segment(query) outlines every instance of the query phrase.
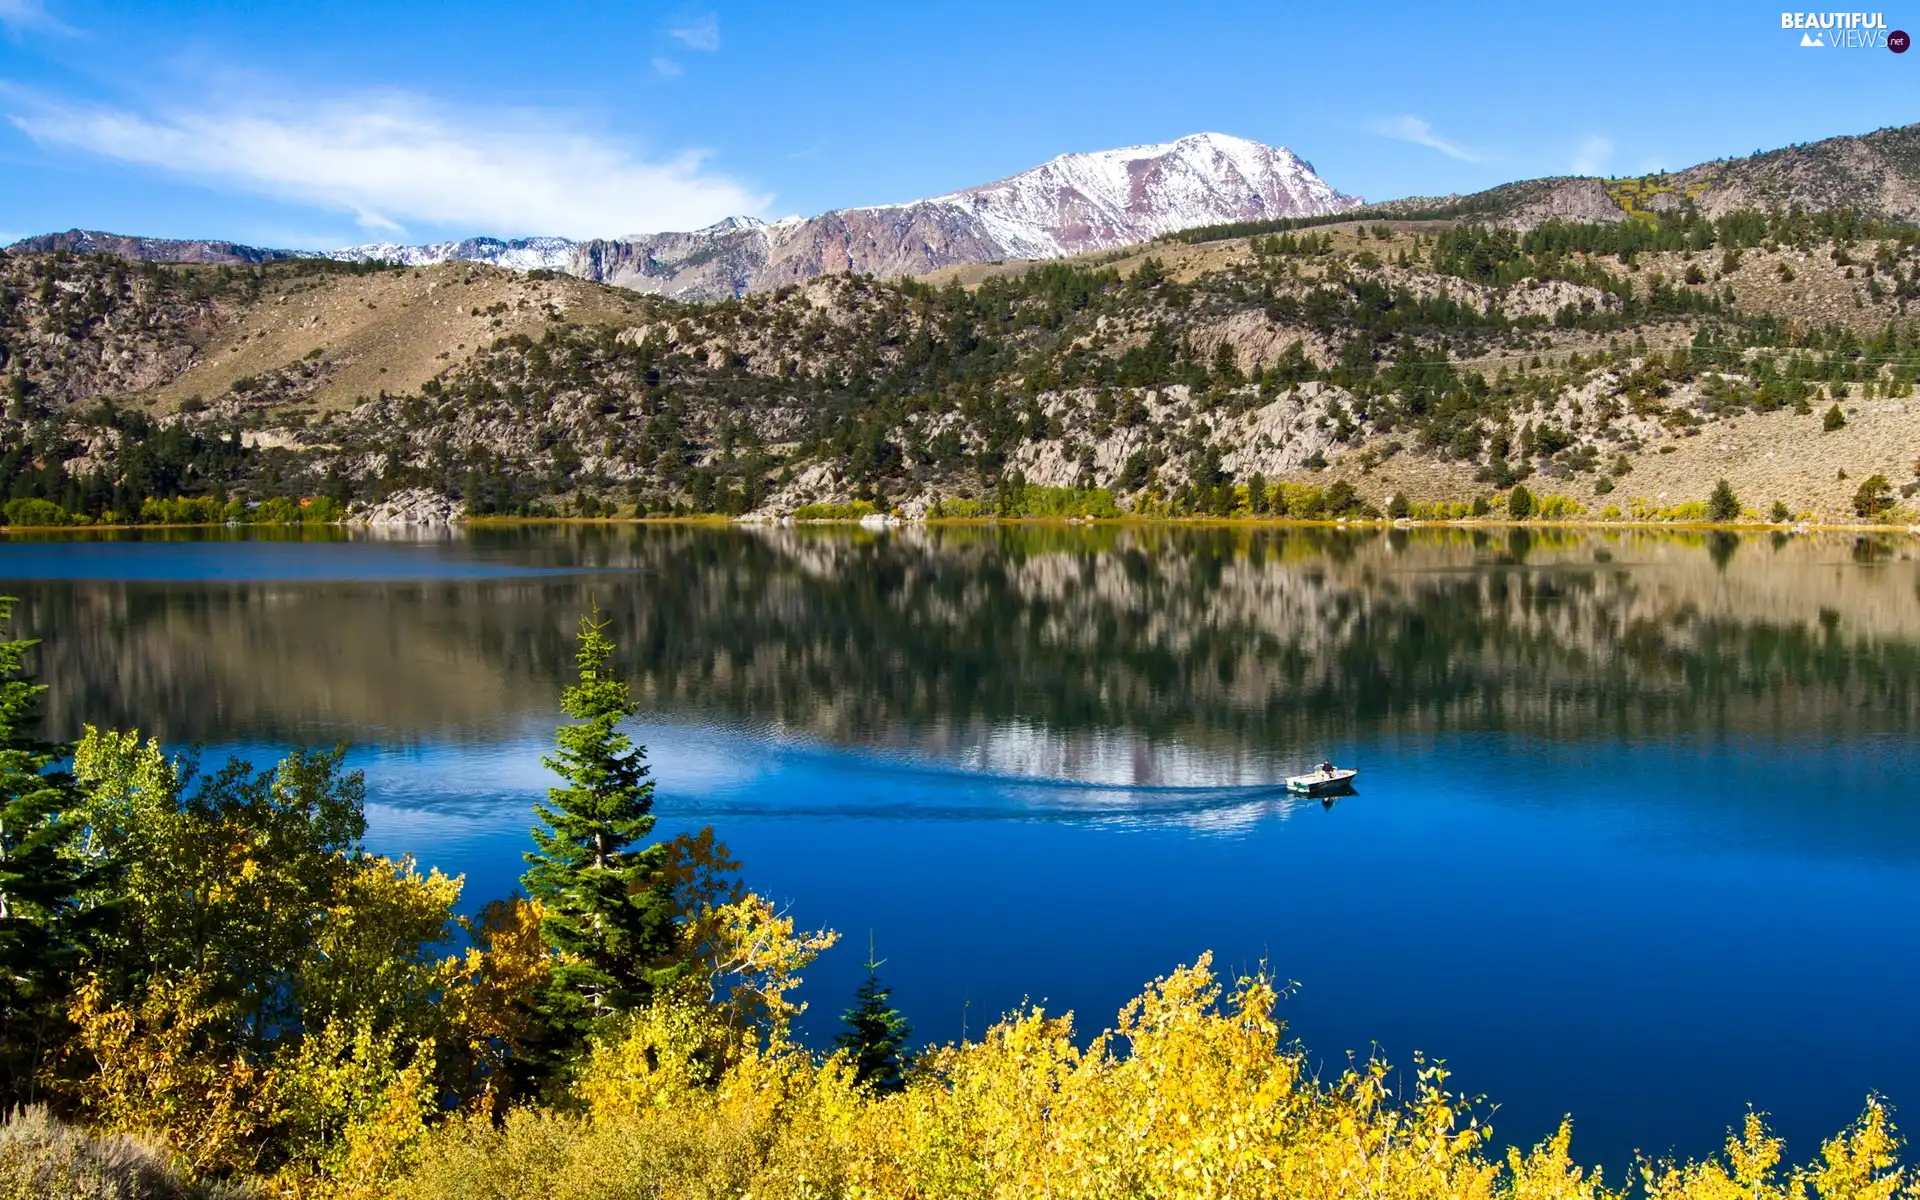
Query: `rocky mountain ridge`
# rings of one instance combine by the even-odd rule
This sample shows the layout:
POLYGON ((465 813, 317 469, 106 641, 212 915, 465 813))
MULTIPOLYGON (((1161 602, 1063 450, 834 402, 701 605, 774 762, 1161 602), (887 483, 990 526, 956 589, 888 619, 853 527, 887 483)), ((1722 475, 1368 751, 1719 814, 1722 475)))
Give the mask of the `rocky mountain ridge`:
MULTIPOLYGON (((738 216, 699 230, 577 241, 562 238, 472 239, 421 246, 377 243, 318 253, 344 261, 387 261, 416 267, 463 260, 521 271, 542 269, 676 299, 719 300, 845 271, 897 278, 959 265, 1058 257, 1180 234, 1244 236, 1246 225, 1343 217, 1473 221, 1526 231, 1551 221, 1602 224, 1692 210, 1713 218, 1736 210, 1849 210, 1881 220, 1920 222, 1920 125, 1904 125, 1707 162, 1677 171, 1625 178, 1567 177, 1520 180, 1468 195, 1420 196, 1367 204, 1331 189, 1305 161, 1283 149, 1219 134, 1198 134, 1160 145, 1063 156, 1004 180, 921 201, 841 210, 771 223, 738 216)), ((21 240, 15 253, 108 253, 133 260, 245 265, 309 255, 215 240, 183 241, 76 230, 21 240)))
POLYGON ((1409 197, 1366 205, 1353 211, 1357 217, 1472 220, 1526 231, 1552 220, 1591 223, 1617 222, 1633 216, 1694 211, 1711 218, 1742 211, 1803 209, 1812 212, 1848 209, 1864 217, 1907 222, 1920 221, 1920 124, 1885 127, 1863 135, 1844 135, 1695 165, 1678 171, 1617 178, 1559 177, 1517 181, 1475 193, 1409 197))
POLYGON ((849 271, 896 278, 963 263, 1051 258, 1136 244, 1170 232, 1212 223, 1322 216, 1357 207, 1362 201, 1335 191, 1303 160, 1285 149, 1222 134, 1202 132, 1167 143, 1067 155, 999 181, 922 201, 842 210, 770 223, 736 216, 699 230, 577 241, 559 237, 477 238, 419 246, 373 243, 324 252, 265 250, 231 243, 135 238, 79 230, 24 239, 13 251, 107 253, 142 261, 176 261, 238 265, 297 257, 424 266, 462 260, 522 271, 539 269, 679 299, 712 301, 849 271))

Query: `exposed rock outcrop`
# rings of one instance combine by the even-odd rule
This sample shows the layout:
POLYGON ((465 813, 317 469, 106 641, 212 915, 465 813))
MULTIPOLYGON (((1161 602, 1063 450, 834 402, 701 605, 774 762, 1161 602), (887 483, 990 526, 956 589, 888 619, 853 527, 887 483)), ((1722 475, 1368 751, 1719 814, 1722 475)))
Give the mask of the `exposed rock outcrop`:
POLYGON ((449 526, 464 516, 460 502, 438 492, 417 488, 400 491, 368 509, 353 516, 352 522, 373 528, 449 526))

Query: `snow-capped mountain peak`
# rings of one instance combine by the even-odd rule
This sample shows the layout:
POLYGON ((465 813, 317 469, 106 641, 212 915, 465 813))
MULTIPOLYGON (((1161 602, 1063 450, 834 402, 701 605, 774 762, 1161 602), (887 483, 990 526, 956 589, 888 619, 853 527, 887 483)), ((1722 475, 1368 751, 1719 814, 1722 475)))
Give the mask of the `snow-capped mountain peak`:
MULTIPOLYGON (((414 267, 468 260, 521 271, 542 269, 691 300, 723 298, 839 272, 863 272, 885 277, 919 274, 949 265, 1010 259, 1047 258, 1131 245, 1199 225, 1339 213, 1362 203, 1333 189, 1303 160, 1286 149, 1220 133, 1198 133, 1164 143, 1064 155, 999 181, 905 204, 838 210, 808 218, 788 217, 770 224, 753 216, 732 216, 699 230, 576 241, 561 237, 475 238, 424 245, 361 244, 326 253, 342 261, 384 260, 414 267)), ((224 243, 134 238, 78 230, 21 242, 45 249, 82 248, 159 261, 256 262, 295 254, 224 243)))
POLYGON ((1177 230, 1213 223, 1327 214, 1359 206, 1361 200, 1336 192, 1292 151, 1225 134, 1200 132, 1171 142, 1060 156, 1007 179, 939 197, 934 201, 967 208, 1019 257, 1049 257, 1140 242, 1177 230))

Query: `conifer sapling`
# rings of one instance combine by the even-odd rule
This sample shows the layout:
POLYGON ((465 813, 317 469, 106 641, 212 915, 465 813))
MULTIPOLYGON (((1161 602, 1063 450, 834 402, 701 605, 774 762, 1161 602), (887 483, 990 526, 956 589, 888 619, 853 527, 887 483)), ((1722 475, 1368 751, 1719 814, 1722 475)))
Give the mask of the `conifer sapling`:
POLYGON ((858 1082, 869 1085, 877 1092, 894 1093, 905 1089, 904 1071, 910 1027, 905 1018, 888 1003, 892 991, 879 982, 877 970, 885 961, 875 959, 870 937, 869 958, 865 965, 869 974, 856 993, 856 1004, 842 1015, 847 1027, 836 1040, 836 1047, 852 1056, 858 1082))
POLYGON ((577 722, 557 729, 557 753, 543 760, 567 785, 549 789, 548 802, 535 807, 546 827, 532 830, 537 851, 526 856, 530 867, 522 879, 530 895, 544 906, 542 935, 557 954, 549 1003, 554 1018, 568 1024, 644 1004, 667 977, 678 934, 664 871, 666 848, 639 845, 653 829, 653 790, 642 747, 635 746, 619 725, 639 710, 612 664, 613 646, 596 606, 580 625, 577 656, 578 681, 562 693, 562 710, 577 722))

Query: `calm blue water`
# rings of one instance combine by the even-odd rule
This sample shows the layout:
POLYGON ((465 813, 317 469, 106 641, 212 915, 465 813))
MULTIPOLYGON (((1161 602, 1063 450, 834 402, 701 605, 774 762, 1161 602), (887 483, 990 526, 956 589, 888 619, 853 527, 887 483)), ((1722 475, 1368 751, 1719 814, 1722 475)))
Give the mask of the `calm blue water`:
POLYGON ((1547 545, 1440 538, 1027 534, 896 540, 683 531, 507 532, 436 544, 0 545, 0 574, 51 658, 53 720, 128 723, 266 761, 291 741, 349 739, 368 780, 372 846, 465 874, 475 904, 514 887, 572 623, 591 594, 625 635, 666 834, 711 824, 745 865, 748 885, 847 937, 808 976, 809 1031, 824 1043, 857 982, 871 932, 898 1002, 923 1039, 956 1039, 1027 998, 1097 1031, 1145 981, 1209 949, 1229 976, 1263 964, 1297 984, 1281 1015, 1328 1071, 1376 1046, 1403 1065, 1416 1049, 1448 1060, 1459 1088, 1488 1095, 1501 1136, 1530 1142, 1572 1112, 1577 1155, 1618 1172, 1633 1150, 1709 1153, 1750 1105, 1768 1111, 1798 1157, 1857 1113, 1868 1091, 1920 1104, 1920 1043, 1910 1013, 1920 970, 1920 752, 1912 735, 1920 692, 1920 566, 1904 544, 1695 542, 1571 537, 1547 545), (1360 794, 1326 807, 1285 797, 1274 782, 1325 753, 1362 769, 1360 794))

